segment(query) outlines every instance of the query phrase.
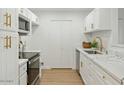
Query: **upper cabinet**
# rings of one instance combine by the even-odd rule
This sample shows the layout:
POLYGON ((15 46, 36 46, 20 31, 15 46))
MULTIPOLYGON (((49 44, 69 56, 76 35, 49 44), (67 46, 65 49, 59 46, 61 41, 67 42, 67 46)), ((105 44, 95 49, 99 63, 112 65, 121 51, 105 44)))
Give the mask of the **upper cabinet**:
POLYGON ((118 8, 118 44, 123 44, 124 46, 124 8, 120 8, 119 10, 118 8))
POLYGON ((37 25, 38 27, 39 23, 39 19, 36 15, 32 13, 32 19, 31 17, 32 25, 37 25))
POLYGON ((32 18, 31 17, 31 15, 30 10, 29 10, 25 8, 20 8, 18 9, 19 11, 19 16, 22 16, 28 19, 32 18))
POLYGON ((16 31, 17 31, 18 27, 18 16, 17 9, 13 8, 0 8, 0 29, 3 30, 16 31))
POLYGON ((93 10, 85 19, 85 24, 84 28, 85 32, 101 31, 104 30, 111 30, 111 9, 109 8, 97 8, 93 10))
POLYGON ((113 33, 112 38, 113 36, 112 41, 112 46, 119 47, 120 49, 120 47, 124 48, 124 35, 123 37, 124 33, 124 8, 113 8, 112 11, 112 15, 111 20, 112 18, 112 24, 111 22, 112 26, 113 33))
POLYGON ((39 20, 37 16, 28 9, 26 8, 20 8, 18 9, 19 21, 19 33, 24 34, 31 34, 32 32, 32 28, 34 25, 37 26, 39 25, 39 20))

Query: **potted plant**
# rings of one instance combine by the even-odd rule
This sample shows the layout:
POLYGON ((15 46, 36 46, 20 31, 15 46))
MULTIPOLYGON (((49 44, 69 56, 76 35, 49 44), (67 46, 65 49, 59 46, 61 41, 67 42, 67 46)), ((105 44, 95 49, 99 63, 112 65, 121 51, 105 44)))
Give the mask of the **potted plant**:
POLYGON ((91 47, 95 49, 98 48, 98 42, 96 42, 95 38, 92 43, 91 41, 91 47))

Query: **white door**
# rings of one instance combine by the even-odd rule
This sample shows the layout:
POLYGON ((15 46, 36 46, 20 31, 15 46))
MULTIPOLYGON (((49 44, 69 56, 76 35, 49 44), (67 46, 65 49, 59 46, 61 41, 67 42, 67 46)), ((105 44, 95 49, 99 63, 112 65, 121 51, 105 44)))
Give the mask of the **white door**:
POLYGON ((71 44, 72 46, 72 44, 71 40, 72 42, 71 38, 74 38, 70 36, 72 36, 71 33, 71 22, 73 21, 69 20, 64 20, 66 21, 60 21, 60 24, 61 28, 60 32, 61 36, 60 34, 61 37, 60 38, 61 42, 60 40, 61 44, 61 62, 60 60, 61 64, 60 62, 60 67, 65 68, 71 68, 72 66, 71 62, 72 64, 73 54, 73 50, 71 44))
POLYGON ((61 53, 61 52, 60 48, 61 50, 60 46, 61 48, 60 44, 60 31, 61 27, 60 29, 60 23, 59 25, 57 21, 51 21, 50 26, 51 24, 51 29, 49 33, 48 31, 49 35, 49 39, 48 37, 49 41, 48 47, 49 45, 49 47, 47 51, 48 51, 48 58, 50 62, 49 61, 50 65, 50 68, 58 68, 60 64, 61 59, 60 61, 60 59, 61 55, 60 57, 61 53))
POLYGON ((71 41, 71 22, 73 21, 69 20, 55 20, 50 22, 52 22, 52 30, 50 31, 54 31, 50 34, 51 36, 49 37, 53 37, 50 40, 52 44, 52 45, 50 46, 52 51, 51 60, 52 58, 51 62, 51 66, 53 66, 50 68, 72 68, 72 64, 71 63, 73 56, 73 49, 70 48, 72 47, 71 44, 72 46, 71 41))

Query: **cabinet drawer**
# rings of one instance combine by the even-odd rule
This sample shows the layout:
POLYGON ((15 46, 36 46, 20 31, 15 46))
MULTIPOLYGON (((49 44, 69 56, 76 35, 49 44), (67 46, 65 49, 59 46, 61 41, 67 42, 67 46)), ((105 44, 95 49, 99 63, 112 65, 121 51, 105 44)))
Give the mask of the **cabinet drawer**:
POLYGON ((20 74, 18 75, 22 76, 26 71, 27 73, 27 64, 22 64, 24 65, 20 66, 20 74))
POLYGON ((92 64, 95 72, 96 72, 100 79, 103 80, 105 85, 109 85, 118 84, 120 83, 112 77, 107 73, 97 66, 98 65, 92 64))
POLYGON ((87 71, 89 68, 89 73, 91 74, 89 74, 93 79, 94 77, 94 81, 96 82, 90 83, 93 84, 99 84, 112 85, 120 84, 119 81, 118 81, 111 76, 103 70, 98 66, 91 61, 87 59, 86 63, 87 65, 87 71), (97 81, 95 81, 95 80, 96 80, 97 81))

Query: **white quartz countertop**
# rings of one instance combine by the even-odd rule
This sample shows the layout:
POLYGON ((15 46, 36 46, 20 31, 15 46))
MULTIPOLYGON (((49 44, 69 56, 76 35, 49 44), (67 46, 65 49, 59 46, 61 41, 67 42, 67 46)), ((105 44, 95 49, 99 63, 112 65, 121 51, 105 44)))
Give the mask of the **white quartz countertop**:
POLYGON ((123 61, 119 59, 115 57, 117 56, 109 55, 102 54, 104 55, 96 54, 89 54, 84 51, 85 50, 92 50, 90 49, 76 48, 76 49, 82 53, 95 63, 97 65, 100 67, 107 73, 118 80, 122 80, 124 77, 124 61, 123 61))
POLYGON ((23 64, 27 63, 28 59, 19 59, 19 66, 23 65, 23 64))

